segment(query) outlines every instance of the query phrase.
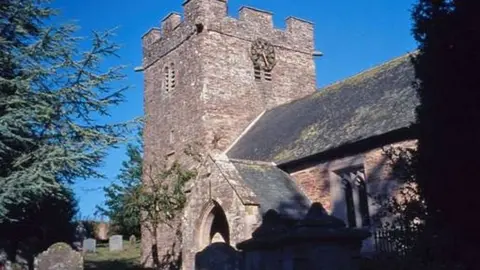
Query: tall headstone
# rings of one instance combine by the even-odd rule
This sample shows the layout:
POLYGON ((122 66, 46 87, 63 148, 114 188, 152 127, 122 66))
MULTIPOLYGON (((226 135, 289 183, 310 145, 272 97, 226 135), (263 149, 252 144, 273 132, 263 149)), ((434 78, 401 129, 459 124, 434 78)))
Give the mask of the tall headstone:
POLYGON ((114 235, 109 238, 109 250, 112 251, 122 251, 123 249, 123 236, 121 235, 114 235))
POLYGON ((86 231, 84 224, 83 226, 83 222, 79 222, 75 228, 75 239, 73 243, 73 247, 74 246, 76 250, 80 250, 82 248, 83 240, 85 240, 87 233, 87 229, 86 231))
POLYGON ((135 235, 131 235, 129 239, 129 243, 132 247, 133 246, 135 245, 137 240, 136 239, 135 235))
POLYGON ((78 252, 74 251, 68 244, 64 243, 56 243, 51 246, 45 251, 37 256, 35 260, 35 270, 83 270, 83 259, 82 255, 78 252))
POLYGON ((90 239, 87 239, 83 240, 83 247, 82 251, 86 253, 87 252, 96 252, 96 239, 88 238, 90 239))

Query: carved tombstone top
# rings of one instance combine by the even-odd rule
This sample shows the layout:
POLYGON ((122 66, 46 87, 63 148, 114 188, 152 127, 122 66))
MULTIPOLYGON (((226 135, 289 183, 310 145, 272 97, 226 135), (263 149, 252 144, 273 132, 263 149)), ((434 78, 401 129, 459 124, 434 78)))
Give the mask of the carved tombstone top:
POLYGON ((68 244, 64 243, 55 243, 42 253, 38 255, 35 261, 35 270, 83 270, 83 259, 82 255, 78 252, 74 251, 68 244))

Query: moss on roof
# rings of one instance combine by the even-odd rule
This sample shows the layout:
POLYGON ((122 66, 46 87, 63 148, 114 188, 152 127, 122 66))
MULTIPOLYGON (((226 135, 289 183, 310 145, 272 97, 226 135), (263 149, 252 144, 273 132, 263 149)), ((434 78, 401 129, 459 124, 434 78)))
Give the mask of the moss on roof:
POLYGON ((231 160, 244 181, 256 195, 260 205, 261 213, 264 214, 269 210, 275 210, 282 216, 294 219, 301 219, 306 213, 310 205, 310 201, 299 189, 289 175, 273 165, 261 164, 255 164, 239 160, 231 160))
POLYGON ((340 146, 409 126, 415 119, 415 107, 419 103, 412 85, 414 78, 413 68, 410 62, 410 55, 405 55, 342 81, 328 86, 309 96, 275 108, 266 112, 255 124, 232 148, 228 153, 229 157, 250 160, 273 161, 277 163, 283 163, 326 151, 340 146))

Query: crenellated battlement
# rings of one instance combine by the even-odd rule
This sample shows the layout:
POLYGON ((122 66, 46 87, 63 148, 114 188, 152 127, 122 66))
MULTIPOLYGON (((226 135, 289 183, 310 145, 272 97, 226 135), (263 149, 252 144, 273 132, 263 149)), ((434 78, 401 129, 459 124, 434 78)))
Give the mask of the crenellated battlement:
POLYGON ((274 28, 273 19, 273 13, 268 11, 265 11, 251 7, 245 6, 244 6, 240 8, 239 13, 239 20, 248 23, 259 25, 265 27, 269 27, 274 28))
POLYGON ((306 53, 313 53, 314 47, 314 34, 313 23, 305 20, 292 17, 288 17, 285 22, 286 29, 275 28, 273 21, 273 13, 255 8, 245 6, 239 9, 238 18, 229 17, 227 13, 227 0, 186 0, 183 4, 183 19, 181 14, 173 12, 167 15, 161 22, 160 28, 154 28, 149 31, 143 36, 144 56, 144 65, 149 63, 160 57, 175 47, 188 38, 204 31, 216 32, 227 35, 237 37, 244 40, 253 40, 260 37, 267 37, 274 46, 290 49, 306 53))
POLYGON ((162 35, 161 30, 161 29, 157 27, 154 27, 150 29, 142 36, 142 40, 143 46, 144 48, 148 46, 161 38, 162 35))
POLYGON ((180 14, 176 12, 170 12, 162 21, 161 27, 163 35, 167 35, 170 33, 174 30, 181 24, 182 20, 181 14, 180 14))
POLYGON ((185 21, 189 23, 205 23, 211 20, 221 19, 227 16, 227 0, 187 0, 183 3, 184 15, 185 21))
POLYGON ((313 32, 313 28, 314 26, 313 22, 308 21, 303 19, 291 16, 286 19, 286 27, 287 31, 291 33, 299 32, 313 32))

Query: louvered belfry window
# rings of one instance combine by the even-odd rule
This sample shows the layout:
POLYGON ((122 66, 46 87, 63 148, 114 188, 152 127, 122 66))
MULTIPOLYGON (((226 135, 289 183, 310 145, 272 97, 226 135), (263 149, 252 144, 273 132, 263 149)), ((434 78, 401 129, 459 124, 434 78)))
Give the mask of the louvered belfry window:
POLYGON ((163 82, 163 88, 167 93, 170 92, 175 89, 176 83, 176 75, 175 66, 173 62, 164 67, 164 72, 163 77, 164 75, 163 82))

